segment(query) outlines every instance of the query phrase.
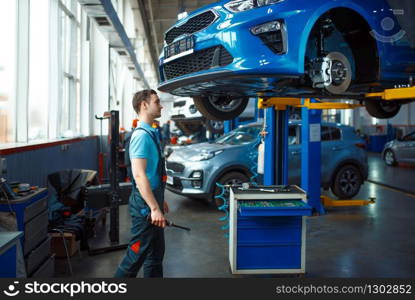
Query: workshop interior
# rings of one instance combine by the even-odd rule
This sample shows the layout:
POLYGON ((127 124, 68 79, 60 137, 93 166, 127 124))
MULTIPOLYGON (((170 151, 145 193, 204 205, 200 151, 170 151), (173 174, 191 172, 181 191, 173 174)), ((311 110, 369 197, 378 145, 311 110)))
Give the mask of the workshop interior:
POLYGON ((163 276, 169 278, 273 278, 277 277, 326 278, 415 278, 415 3, 411 0, 73 0, 1 0, 0 8, 1 41, 0 58, 0 278, 112 278, 127 250, 141 243, 130 246, 132 217, 129 204, 138 186, 132 176, 129 143, 141 122, 132 106, 133 95, 138 91, 151 89, 157 92, 162 108, 161 116, 151 126, 158 134, 161 158, 165 159, 165 200, 170 208, 165 214, 163 276))

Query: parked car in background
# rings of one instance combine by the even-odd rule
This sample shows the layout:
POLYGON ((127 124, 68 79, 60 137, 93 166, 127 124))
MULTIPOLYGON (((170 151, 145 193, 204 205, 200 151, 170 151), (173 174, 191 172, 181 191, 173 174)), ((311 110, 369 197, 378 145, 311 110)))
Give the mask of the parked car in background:
POLYGON ((400 162, 411 163, 415 163, 415 131, 401 138, 393 140, 385 144, 384 148, 382 152, 382 157, 385 162, 388 166, 395 166, 400 162))
POLYGON ((160 77, 159 90, 180 96, 193 97, 195 105, 200 112, 209 119, 228 120, 237 117, 247 105, 249 97, 266 96, 285 96, 349 99, 362 100, 371 116, 378 118, 391 118, 399 112, 401 105, 413 100, 396 101, 366 100, 363 94, 410 83, 415 76, 415 12, 413 0, 315 0, 311 1, 297 0, 223 0, 200 8, 179 21, 165 33, 165 46, 159 59, 160 77))
MULTIPOLYGON (((217 205, 221 202, 215 202, 214 196, 220 192, 215 183, 230 184, 248 182, 252 175, 250 171, 257 159, 257 146, 259 133, 263 124, 256 123, 248 125, 241 126, 217 139, 212 143, 202 143, 183 147, 174 150, 167 159, 166 165, 168 178, 167 189, 175 193, 194 198, 205 198, 217 205)), ((321 178, 322 186, 326 189, 330 188, 336 196, 342 199, 348 199, 354 197, 359 191, 360 187, 367 178, 368 173, 367 156, 366 152, 363 148, 364 142, 356 134, 354 128, 334 123, 322 123, 321 136, 322 140, 321 147, 321 178)), ((301 168, 301 121, 291 121, 289 125, 289 184, 300 184, 301 168)))
POLYGON ((181 97, 174 100, 173 104, 173 108, 171 114, 171 120, 175 122, 176 127, 183 131, 188 136, 200 131, 202 126, 205 126, 207 130, 208 130, 215 134, 219 133, 223 133, 224 127, 223 121, 211 120, 205 118, 197 109, 194 103, 192 98, 186 97, 181 97))

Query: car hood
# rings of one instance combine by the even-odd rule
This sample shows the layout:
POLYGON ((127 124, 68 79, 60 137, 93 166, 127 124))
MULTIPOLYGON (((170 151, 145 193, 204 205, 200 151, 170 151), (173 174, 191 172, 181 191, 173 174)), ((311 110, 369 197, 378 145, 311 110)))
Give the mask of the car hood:
POLYGON ((398 143, 398 142, 397 140, 393 140, 388 142, 387 142, 384 147, 385 149, 388 148, 392 147, 398 143))
POLYGON ((189 159, 193 157, 198 156, 202 153, 209 153, 227 149, 236 146, 230 145, 225 145, 210 143, 201 143, 197 144, 192 145, 179 147, 175 148, 168 158, 168 161, 181 161, 179 162, 189 161, 189 159))

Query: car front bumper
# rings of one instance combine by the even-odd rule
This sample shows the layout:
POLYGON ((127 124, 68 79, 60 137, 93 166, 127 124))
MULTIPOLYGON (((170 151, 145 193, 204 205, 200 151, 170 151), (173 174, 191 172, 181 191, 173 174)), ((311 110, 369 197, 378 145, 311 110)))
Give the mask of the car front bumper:
POLYGON ((166 184, 166 188, 170 191, 184 196, 207 199, 212 192, 209 183, 210 176, 214 176, 215 168, 213 163, 209 160, 197 162, 183 161, 171 161, 167 160, 167 175, 169 179, 173 181, 166 184), (196 178, 192 177, 192 174, 198 171, 202 172, 201 178, 196 178), (197 181, 201 182, 200 187, 195 187, 192 183, 197 181))
POLYGON ((159 90, 177 95, 192 96, 210 93, 215 93, 219 90, 247 96, 256 96, 257 92, 278 89, 281 79, 297 79, 304 74, 304 60, 299 58, 298 51, 301 41, 300 37, 307 21, 304 11, 296 10, 283 2, 277 4, 241 13, 233 14, 221 6, 217 6, 212 9, 218 14, 218 19, 212 24, 206 28, 193 34, 195 38, 194 53, 164 63, 163 55, 160 59, 160 66, 161 82, 159 90), (258 36, 250 32, 253 27, 276 20, 281 21, 284 25, 283 29, 286 53, 277 54, 258 36), (215 47, 221 47, 220 54, 226 52, 223 59, 228 63, 220 63, 222 58, 218 60, 217 55, 212 53, 212 58, 203 57, 194 61, 192 57, 215 47), (176 73, 175 76, 167 74, 166 70, 176 63, 185 74, 176 73), (207 61, 207 66, 199 70, 193 66, 203 60, 207 61), (188 66, 191 72, 186 74, 182 69, 188 66))

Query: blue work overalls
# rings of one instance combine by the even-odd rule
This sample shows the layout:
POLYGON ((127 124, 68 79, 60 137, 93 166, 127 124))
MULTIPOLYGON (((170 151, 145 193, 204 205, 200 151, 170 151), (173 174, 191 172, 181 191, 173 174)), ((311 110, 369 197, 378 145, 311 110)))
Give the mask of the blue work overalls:
MULTIPOLYGON (((144 265, 144 277, 163 277, 163 270, 162 263, 165 250, 164 229, 151 224, 147 217, 150 215, 150 209, 142 197, 137 188, 133 177, 131 178, 133 186, 129 201, 129 209, 132 220, 131 239, 125 256, 121 262, 115 274, 115 277, 136 277, 138 272, 142 265, 144 265)), ((163 210, 165 185, 165 162, 160 149, 160 145, 156 140, 155 136, 149 131, 140 127, 135 130, 144 130, 150 135, 158 150, 159 162, 156 170, 161 177, 160 186, 152 191, 161 210, 163 210)))

